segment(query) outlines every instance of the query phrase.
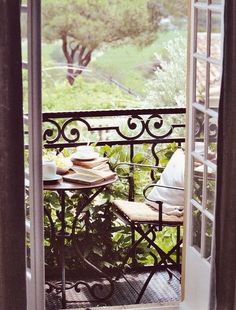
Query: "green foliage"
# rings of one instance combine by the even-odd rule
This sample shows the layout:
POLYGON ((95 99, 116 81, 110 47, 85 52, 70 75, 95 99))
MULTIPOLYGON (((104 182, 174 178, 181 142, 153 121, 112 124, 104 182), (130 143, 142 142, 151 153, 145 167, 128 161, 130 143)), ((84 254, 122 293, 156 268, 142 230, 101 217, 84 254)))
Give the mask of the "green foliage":
MULTIPOLYGON (((76 231, 77 235, 76 242, 85 257, 93 263, 103 269, 116 267, 120 265, 126 254, 131 243, 131 236, 130 228, 117 219, 113 214, 110 209, 113 198, 127 199, 128 189, 128 183, 126 178, 122 178, 109 187, 94 200, 89 207, 84 209, 83 215, 77 220, 76 231)), ((71 233, 73 220, 75 216, 78 202, 82 203, 90 191, 85 192, 67 192, 66 197, 66 230, 69 235, 71 233)), ((143 200, 142 188, 150 182, 150 169, 136 169, 131 171, 126 169, 119 170, 119 175, 133 175, 135 182, 135 192, 136 200, 143 200)), ((59 195, 55 192, 46 192, 44 198, 44 204, 55 223, 55 230, 58 231, 62 228, 58 217, 60 210, 59 195)), ((45 216, 45 251, 46 263, 49 268, 54 268, 58 262, 58 250, 52 247, 50 239, 50 224, 47 216, 45 216)), ((121 146, 116 146, 110 147, 106 145, 100 148, 101 154, 106 154, 110 159, 111 166, 114 167, 117 163, 129 160, 128 153, 128 149, 121 146)), ((176 243, 176 233, 174 229, 165 228, 162 232, 157 232, 157 241, 164 251, 168 251, 176 243)), ((139 245, 137 252, 137 264, 153 264, 153 259, 145 241, 139 245)), ((71 245, 71 240, 66 240, 66 264, 69 269, 78 269, 78 261, 81 263, 72 250, 71 245)), ((150 150, 148 145, 143 145, 133 158, 133 161, 139 163, 154 163, 150 156, 150 150)), ((161 163, 165 164, 177 147, 176 144, 171 144, 157 154, 161 157, 161 163)), ((129 259, 128 264, 132 262, 129 259)))
POLYGON ((165 46, 163 50, 162 55, 155 55, 161 66, 155 71, 155 76, 152 80, 148 81, 146 85, 147 89, 146 91, 147 95, 145 99, 146 105, 151 106, 157 106, 161 107, 166 106, 171 106, 175 105, 180 106, 185 106, 186 80, 186 36, 178 36, 173 40, 169 41, 165 46))
POLYGON ((105 0, 44 0, 42 9, 43 15, 43 35, 45 40, 54 41, 62 38, 63 35, 71 37, 79 44, 93 50, 105 42, 109 43, 123 41, 128 38, 134 41, 138 40, 142 42, 150 41, 150 37, 146 37, 147 34, 151 34, 157 30, 161 15, 158 6, 153 7, 149 7, 149 1, 143 0, 138 0, 134 1, 130 0, 111 0, 113 1, 105 0))
POLYGON ((45 45, 44 50, 44 66, 42 78, 43 82, 43 111, 83 110, 123 108, 161 106, 182 105, 185 100, 185 60, 186 42, 185 34, 181 32, 169 32, 167 33, 162 33, 155 42, 151 45, 142 49, 130 44, 125 46, 113 47, 104 50, 104 53, 91 63, 92 72, 85 72, 81 78, 76 80, 72 86, 69 86, 65 79, 67 73, 65 69, 59 68, 55 64, 55 60, 51 59, 53 51, 59 51, 58 44, 52 45, 45 45), (128 94, 118 87, 101 77, 102 75, 114 78, 137 92, 140 96, 140 100, 128 94), (154 71, 155 62, 160 59, 162 66, 162 70, 154 71), (156 60, 152 59, 155 51, 157 52, 156 56, 156 60), (173 38, 177 35, 177 39, 173 38))
POLYGON ((83 72, 83 68, 87 67, 91 60, 94 50, 100 48, 105 44, 120 44, 128 41, 135 44, 144 45, 151 44, 155 39, 161 16, 160 10, 158 5, 154 5, 150 2, 146 0, 138 0, 134 1, 130 0, 72 0, 68 1, 64 0, 45 0, 43 4, 43 19, 43 34, 44 40, 51 42, 61 40, 62 42, 62 49, 68 68, 67 78, 70 84, 73 85, 75 78, 83 72))
POLYGON ((42 93, 43 95, 43 111, 62 111, 85 110, 107 109, 112 108, 123 108, 128 106, 126 105, 134 106, 134 101, 130 97, 114 85, 109 84, 108 82, 96 80, 91 81, 83 77, 77 79, 73 85, 69 87, 67 81, 55 80, 51 80, 48 71, 47 74, 43 75, 42 93))
MULTIPOLYGON (((171 31, 158 32, 157 39, 150 45, 142 47, 132 44, 128 41, 125 45, 115 46, 108 45, 103 49, 101 50, 101 54, 92 61, 90 67, 96 71, 94 72, 102 72, 108 76, 112 77, 120 82, 124 85, 142 96, 146 91, 145 83, 146 83, 148 79, 153 78, 154 73, 153 71, 155 62, 154 53, 161 53, 163 46, 170 40, 174 39, 177 33, 171 31)), ((138 101, 135 105, 139 105, 138 101)))

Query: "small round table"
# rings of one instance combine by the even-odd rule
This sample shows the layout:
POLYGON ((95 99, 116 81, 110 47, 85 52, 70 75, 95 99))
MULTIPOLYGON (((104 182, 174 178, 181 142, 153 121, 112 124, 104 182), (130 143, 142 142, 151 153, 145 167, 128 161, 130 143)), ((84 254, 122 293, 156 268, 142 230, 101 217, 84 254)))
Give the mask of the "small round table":
POLYGON ((86 286, 94 300, 102 301, 106 300, 113 294, 114 288, 114 283, 110 277, 86 259, 81 252, 76 242, 76 232, 75 234, 77 220, 83 211, 105 188, 113 183, 117 180, 117 176, 113 178, 94 185, 85 185, 77 183, 73 183, 62 180, 54 182, 44 182, 43 190, 48 191, 57 191, 59 195, 61 211, 60 210, 59 216, 61 224, 61 229, 57 234, 55 231, 54 223, 50 213, 45 207, 44 209, 46 215, 49 219, 52 237, 58 245, 60 257, 61 279, 60 285, 52 284, 48 282, 46 283, 49 287, 48 292, 55 290, 57 293, 61 291, 62 297, 62 308, 66 308, 67 301, 66 298, 66 290, 74 288, 75 290, 79 292, 78 286, 82 285, 86 286), (106 279, 110 285, 110 289, 105 296, 98 295, 96 292, 98 289, 102 289, 102 284, 94 284, 91 286, 87 283, 83 281, 78 281, 75 283, 67 285, 66 281, 65 266, 65 242, 66 238, 70 238, 77 254, 84 264, 106 279), (65 213, 66 209, 65 196, 65 191, 78 191, 86 193, 86 199, 78 203, 72 225, 72 231, 70 234, 66 232, 66 226, 65 213))

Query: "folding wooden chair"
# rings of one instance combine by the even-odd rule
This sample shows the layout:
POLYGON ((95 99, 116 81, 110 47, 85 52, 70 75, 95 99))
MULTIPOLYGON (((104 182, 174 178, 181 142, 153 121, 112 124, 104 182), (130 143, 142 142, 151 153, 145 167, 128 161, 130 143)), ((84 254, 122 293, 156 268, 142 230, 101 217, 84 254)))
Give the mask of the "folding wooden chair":
MULTIPOLYGON (((122 220, 122 222, 131 227, 132 235, 132 245, 125 258, 121 267, 121 271, 123 269, 129 258, 135 259, 135 253, 137 248, 143 240, 147 241, 149 249, 154 251, 150 252, 154 262, 153 267, 141 290, 138 294, 138 297, 135 303, 139 303, 145 291, 155 272, 163 267, 169 274, 170 280, 173 274, 176 278, 176 276, 172 269, 176 269, 181 273, 181 259, 180 261, 182 240, 181 235, 181 227, 183 224, 183 216, 179 216, 163 213, 163 201, 150 199, 149 191, 154 188, 167 189, 169 193, 173 192, 171 199, 173 200, 174 194, 181 191, 183 196, 183 187, 165 185, 156 183, 145 186, 143 193, 146 200, 145 202, 138 202, 126 200, 114 200, 112 210, 118 218, 122 220), (176 227, 177 232, 176 243, 172 249, 166 254, 156 242, 156 233, 162 231, 163 227, 176 227), (155 203, 159 208, 155 208, 148 203, 155 203), (176 258, 175 260, 170 256, 176 253, 176 258), (138 233, 139 237, 136 241, 134 237, 138 233)), ((153 169, 158 168, 164 168, 153 166, 128 163, 119 163, 118 168, 122 165, 129 165, 133 171, 137 167, 149 167, 153 169)))

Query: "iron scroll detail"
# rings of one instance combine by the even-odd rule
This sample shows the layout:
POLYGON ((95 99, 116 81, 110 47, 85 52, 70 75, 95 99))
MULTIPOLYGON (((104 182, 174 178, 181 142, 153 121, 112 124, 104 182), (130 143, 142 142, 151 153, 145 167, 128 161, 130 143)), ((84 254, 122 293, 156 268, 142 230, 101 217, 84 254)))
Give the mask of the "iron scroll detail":
POLYGON ((49 148, 62 147, 69 147, 85 143, 85 140, 90 142, 113 145, 122 141, 122 144, 136 143, 134 142, 140 143, 141 140, 149 141, 155 139, 163 139, 171 137, 178 128, 185 128, 184 119, 185 109, 176 109, 179 115, 177 125, 172 117, 176 116, 175 109, 168 109, 164 114, 163 109, 152 109, 148 115, 148 110, 143 112, 139 110, 128 110, 127 112, 122 110, 117 110, 117 116, 114 110, 109 113, 106 111, 91 111, 91 115, 89 116, 82 111, 78 112, 45 113, 43 117, 43 138, 45 147, 49 148), (84 113, 86 117, 83 116, 84 113))

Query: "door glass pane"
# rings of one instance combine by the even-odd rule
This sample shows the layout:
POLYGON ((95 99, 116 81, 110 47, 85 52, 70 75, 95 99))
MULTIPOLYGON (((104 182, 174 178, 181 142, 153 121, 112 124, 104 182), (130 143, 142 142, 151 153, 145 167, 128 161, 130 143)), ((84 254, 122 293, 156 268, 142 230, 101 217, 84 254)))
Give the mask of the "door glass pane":
POLYGON ((204 157, 204 113, 196 109, 193 109, 194 121, 194 135, 195 133, 194 141, 193 150, 197 153, 203 157, 204 157))
POLYGON ((207 132, 208 138, 207 155, 207 159, 211 161, 215 164, 216 164, 217 146, 218 125, 217 119, 207 116, 208 131, 207 132))
POLYGON ((28 48, 27 31, 27 14, 26 12, 22 12, 21 15, 21 42, 22 56, 23 62, 27 62, 28 60, 28 48))
POLYGON ((204 258, 206 258, 209 262, 211 258, 211 248, 212 240, 213 224, 211 220, 207 217, 205 217, 205 243, 204 254, 204 258))
POLYGON ((209 88, 209 108, 210 108, 217 111, 219 106, 220 95, 221 85, 221 69, 219 65, 214 64, 210 64, 210 75, 209 79, 210 83, 209 88))
POLYGON ((201 245, 201 224, 202 226, 201 219, 201 214, 200 210, 199 210, 193 206, 192 209, 192 246, 194 246, 200 253, 201 245))
POLYGON ((201 60, 196 60, 196 87, 195 100, 196 102, 201 104, 205 104, 206 100, 206 62, 201 60))
POLYGON ((222 4, 222 0, 211 0, 211 4, 222 4))
POLYGON ((22 72, 23 91, 23 107, 24 113, 28 113, 28 89, 29 85, 28 80, 28 70, 23 69, 22 72))
POLYGON ((194 158, 193 161, 193 181, 192 194, 192 198, 201 205, 202 205, 203 184, 204 167, 203 163, 198 160, 194 158))
POLYGON ((220 13, 212 12, 210 14, 211 35, 210 48, 210 57, 220 60, 221 52, 221 17, 220 13))
POLYGON ((213 214, 214 212, 215 201, 216 195, 216 173, 212 168, 208 167, 207 166, 207 170, 206 193, 206 210, 213 214))
POLYGON ((26 233, 26 264, 27 268, 29 268, 30 270, 31 266, 31 256, 30 241, 30 235, 27 231, 26 233))
POLYGON ((207 17, 206 10, 202 9, 196 9, 196 14, 197 32, 197 46, 196 51, 201 54, 206 55, 207 51, 207 34, 206 36, 207 30, 207 17))

